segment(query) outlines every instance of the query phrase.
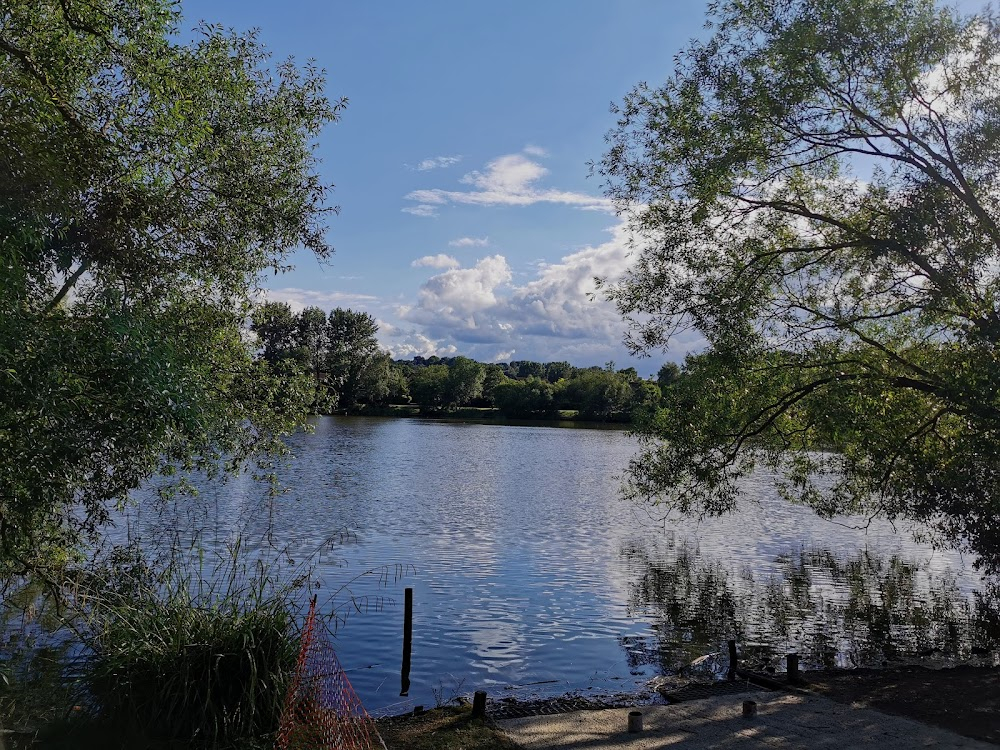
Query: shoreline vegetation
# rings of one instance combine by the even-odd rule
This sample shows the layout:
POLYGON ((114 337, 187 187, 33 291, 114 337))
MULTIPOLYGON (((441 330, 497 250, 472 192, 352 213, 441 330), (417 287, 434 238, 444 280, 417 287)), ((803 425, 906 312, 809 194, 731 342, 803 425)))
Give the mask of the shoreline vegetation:
POLYGON ((287 303, 270 302, 260 307, 251 326, 257 337, 258 361, 286 373, 294 391, 304 395, 313 414, 360 414, 397 417, 421 416, 438 419, 549 424, 561 422, 635 425, 654 418, 663 405, 666 392, 683 373, 675 363, 665 363, 654 378, 642 379, 634 367, 618 368, 612 360, 601 366, 578 367, 564 361, 542 362, 526 360, 484 363, 462 356, 416 356, 408 360, 394 359, 377 344, 378 323, 371 314, 338 308, 328 314, 318 307, 308 307, 295 314, 287 303))
POLYGON ((631 429, 634 425, 631 419, 616 417, 601 421, 583 418, 578 410, 559 410, 557 414, 547 418, 519 418, 507 416, 496 407, 464 407, 451 410, 425 410, 418 404, 397 404, 395 405, 362 405, 353 410, 334 410, 314 416, 370 417, 426 419, 448 422, 494 424, 512 426, 536 426, 593 429, 631 429))

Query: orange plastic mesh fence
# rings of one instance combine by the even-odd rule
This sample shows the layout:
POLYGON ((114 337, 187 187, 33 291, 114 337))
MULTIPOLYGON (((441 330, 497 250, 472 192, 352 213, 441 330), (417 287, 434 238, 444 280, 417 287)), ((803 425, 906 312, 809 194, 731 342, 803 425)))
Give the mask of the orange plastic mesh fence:
POLYGON ((316 601, 314 597, 304 627, 297 667, 285 703, 280 724, 277 745, 278 750, 386 750, 373 722, 350 683, 322 626, 316 623, 316 601))

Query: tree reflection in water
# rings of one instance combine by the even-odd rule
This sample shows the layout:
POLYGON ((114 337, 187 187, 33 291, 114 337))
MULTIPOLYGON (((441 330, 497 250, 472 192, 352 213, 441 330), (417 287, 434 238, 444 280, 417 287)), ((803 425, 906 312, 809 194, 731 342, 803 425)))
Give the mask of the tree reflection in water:
POLYGON ((694 660, 704 676, 720 677, 727 667, 726 641, 734 637, 740 645, 742 663, 749 668, 781 671, 785 653, 799 652, 803 668, 873 666, 904 662, 952 663, 985 660, 994 664, 1000 644, 1000 581, 986 582, 978 592, 962 593, 953 574, 935 571, 897 555, 881 556, 868 549, 846 559, 827 551, 799 550, 776 558, 778 573, 761 576, 748 569, 733 571, 719 563, 703 560, 694 546, 681 544, 667 557, 651 555, 644 546, 624 547, 622 554, 636 578, 629 582, 629 615, 650 619, 652 636, 620 638, 634 670, 650 664, 665 674, 683 673, 694 660))

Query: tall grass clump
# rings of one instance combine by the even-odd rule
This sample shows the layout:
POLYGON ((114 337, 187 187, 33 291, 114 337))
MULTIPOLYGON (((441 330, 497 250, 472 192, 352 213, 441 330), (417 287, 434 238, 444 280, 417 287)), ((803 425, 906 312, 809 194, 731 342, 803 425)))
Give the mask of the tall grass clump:
POLYGON ((296 592, 303 581, 282 581, 265 561, 248 556, 238 543, 206 571, 202 555, 195 566, 175 558, 159 569, 146 562, 137 546, 118 549, 100 574, 93 575, 79 595, 86 603, 87 620, 81 631, 87 652, 83 660, 82 681, 94 710, 102 722, 156 740, 177 740, 199 747, 229 747, 267 739, 277 729, 285 693, 297 660, 300 605, 296 592))

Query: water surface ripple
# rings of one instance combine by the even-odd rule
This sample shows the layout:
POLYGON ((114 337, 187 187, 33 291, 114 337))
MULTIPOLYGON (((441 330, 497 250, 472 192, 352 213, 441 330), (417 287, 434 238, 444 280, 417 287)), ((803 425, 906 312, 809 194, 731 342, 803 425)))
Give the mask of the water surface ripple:
MULTIPOLYGON (((322 602, 350 615, 335 636, 339 656, 368 709, 378 713, 487 688, 495 696, 634 690, 656 675, 672 674, 699 657, 719 651, 727 638, 737 636, 753 666, 781 668, 780 655, 800 650, 805 666, 875 664, 894 659, 933 658, 965 659, 993 648, 995 635, 985 623, 994 604, 968 559, 914 542, 909 529, 878 522, 859 530, 860 518, 835 525, 780 499, 766 474, 753 478, 748 501, 737 515, 703 521, 667 519, 618 499, 619 478, 637 449, 635 440, 622 431, 445 423, 420 419, 316 418, 315 433, 292 438, 295 458, 278 471, 286 493, 272 500, 248 477, 224 483, 200 482, 200 497, 160 507, 146 491, 115 535, 129 528, 151 546, 172 530, 220 548, 237 533, 254 544, 287 544, 293 559, 324 547, 314 558, 322 602), (411 685, 408 701, 399 697, 403 590, 408 585, 416 590, 411 685), (340 532, 336 545, 323 547, 323 541, 340 532)), ((721 661, 711 655, 700 666, 718 671, 721 661)))

